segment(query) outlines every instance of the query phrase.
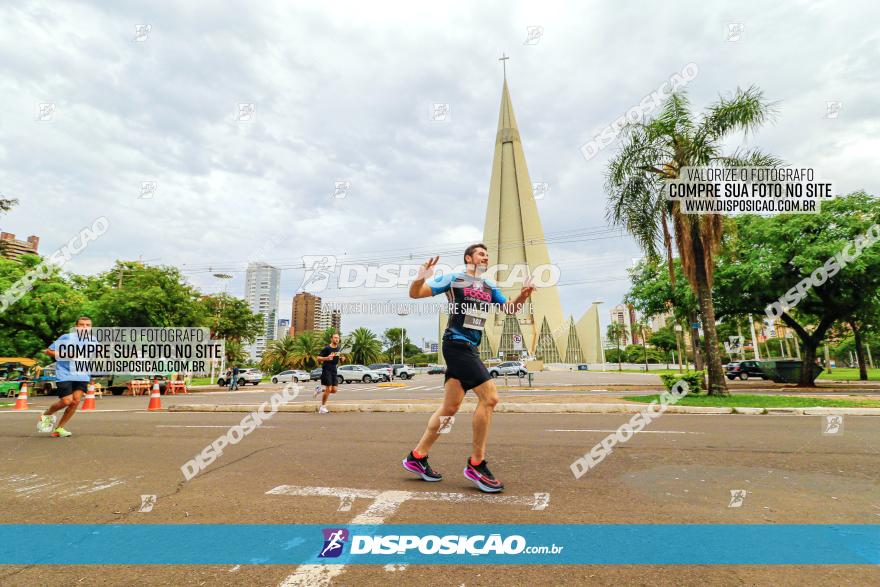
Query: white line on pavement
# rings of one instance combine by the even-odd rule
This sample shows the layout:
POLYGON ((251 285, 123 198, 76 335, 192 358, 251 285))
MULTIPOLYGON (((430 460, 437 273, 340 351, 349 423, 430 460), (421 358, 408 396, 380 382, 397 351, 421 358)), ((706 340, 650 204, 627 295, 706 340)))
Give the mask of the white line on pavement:
MULTIPOLYGON (((547 429, 546 432, 589 432, 612 433, 618 432, 617 430, 607 429, 547 429)), ((642 433, 671 434, 705 434, 700 432, 678 431, 657 431, 642 430, 633 432, 638 433, 642 433)))
POLYGON ((404 388, 402 389, 407 389, 411 391, 422 389, 428 386, 416 386, 418 387, 404 388))
MULTIPOLYGON (((367 498, 373 500, 364 512, 354 517, 348 524, 359 524, 382 525, 387 518, 395 513, 401 504, 409 500, 503 503, 509 505, 528 505, 533 510, 543 511, 549 504, 550 497, 549 493, 535 493, 532 497, 524 496, 510 496, 474 495, 455 493, 431 492, 387 491, 348 488, 312 487, 282 485, 267 491, 267 495, 322 496, 338 497, 341 501, 338 511, 348 511, 354 498, 367 498)), ((278 587, 324 587, 331 584, 333 579, 344 572, 345 565, 327 565, 306 564, 298 566, 296 571, 284 580, 278 587)))
MULTIPOLYGON (((229 428, 229 426, 223 425, 157 425, 156 428, 229 428)), ((275 428, 275 426, 259 426, 259 428, 275 428)))

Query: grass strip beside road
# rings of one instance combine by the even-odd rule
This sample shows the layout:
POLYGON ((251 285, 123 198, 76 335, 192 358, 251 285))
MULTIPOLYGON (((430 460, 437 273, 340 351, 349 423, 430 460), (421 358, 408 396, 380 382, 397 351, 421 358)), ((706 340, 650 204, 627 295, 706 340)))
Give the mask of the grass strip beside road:
MULTIPOLYGON (((859 381, 859 368, 834 368, 830 373, 827 371, 823 371, 818 377, 818 379, 823 380, 852 381, 859 381)), ((880 381, 880 369, 867 369, 868 381, 880 381)))
MULTIPOLYGON (((880 407, 880 400, 859 400, 831 399, 804 397, 753 395, 733 395, 725 397, 700 395, 696 396, 686 396, 678 401, 676 405, 691 406, 716 407, 750 407, 773 408, 800 408, 823 407, 880 407)), ((658 395, 648 395, 646 396, 629 396, 622 398, 628 401, 647 403, 660 399, 658 395)))

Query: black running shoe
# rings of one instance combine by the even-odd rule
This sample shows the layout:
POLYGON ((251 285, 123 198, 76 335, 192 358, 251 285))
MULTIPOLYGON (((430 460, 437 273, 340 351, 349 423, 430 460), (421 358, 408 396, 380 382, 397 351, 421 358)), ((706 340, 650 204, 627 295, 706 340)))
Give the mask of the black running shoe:
POLYGON ((416 459, 411 451, 402 463, 404 468, 420 476, 424 481, 433 482, 442 481, 442 475, 432 470, 432 469, 428 462, 428 457, 426 456, 420 459, 416 459))
POLYGON ((465 477, 472 481, 476 486, 480 490, 487 493, 494 493, 502 491, 505 486, 495 478, 487 466, 487 461, 484 460, 476 466, 471 465, 470 458, 468 458, 467 465, 463 472, 465 477))

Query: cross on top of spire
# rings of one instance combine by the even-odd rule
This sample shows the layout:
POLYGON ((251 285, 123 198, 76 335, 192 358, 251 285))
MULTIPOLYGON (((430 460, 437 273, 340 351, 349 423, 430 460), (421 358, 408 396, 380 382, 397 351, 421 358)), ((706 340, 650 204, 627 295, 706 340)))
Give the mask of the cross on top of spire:
POLYGON ((502 62, 505 82, 506 80, 506 60, 508 60, 511 58, 508 56, 505 55, 507 54, 502 53, 502 57, 498 59, 498 60, 502 62))

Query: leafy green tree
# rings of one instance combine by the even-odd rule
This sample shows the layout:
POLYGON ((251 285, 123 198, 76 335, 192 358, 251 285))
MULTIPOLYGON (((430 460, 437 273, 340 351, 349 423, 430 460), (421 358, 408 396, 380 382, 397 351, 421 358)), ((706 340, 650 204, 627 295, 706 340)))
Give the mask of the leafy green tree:
POLYGON ((401 356, 401 338, 403 339, 404 351, 405 356, 411 346, 418 352, 418 348, 413 345, 408 337, 404 328, 393 327, 385 330, 383 334, 382 341, 386 357, 390 362, 395 363, 399 361, 401 356))
POLYGON ((352 331, 348 342, 351 348, 350 356, 352 363, 366 365, 378 362, 382 356, 382 346, 381 342, 372 331, 366 328, 362 327, 352 331))
POLYGON ((19 203, 18 199, 12 199, 4 197, 0 193, 0 213, 8 212, 11 208, 19 203))
MULTIPOLYGON (((802 287, 806 295, 778 317, 801 339, 804 365, 813 365, 817 357, 817 349, 835 322, 863 318, 867 324, 873 322, 874 300, 880 287, 880 243, 864 248, 859 255, 853 255, 856 249, 851 245, 875 223, 880 223, 880 202, 863 192, 857 192, 822 204, 822 212, 818 214, 793 214, 768 217, 753 215, 736 216, 728 221, 731 227, 725 237, 716 273, 715 296, 719 309, 719 317, 752 314, 764 315, 766 307, 792 292, 797 293, 797 285, 819 270, 824 270, 827 280, 817 286, 802 287), (847 260, 832 275, 826 264, 840 253, 855 259, 847 260)), ((804 368, 798 385, 805 386, 814 385, 811 369, 804 368)))
POLYGON ((666 326, 652 333, 649 337, 648 342, 655 347, 659 349, 663 352, 666 359, 667 369, 669 365, 669 356, 671 352, 677 348, 677 340, 673 329, 668 326, 666 326))
POLYGON ((198 302, 204 307, 203 314, 206 320, 202 325, 211 328, 211 338, 251 342, 265 329, 264 316, 252 312, 246 301, 227 294, 216 294, 201 297, 198 302))
MULTIPOLYGON (((72 328, 77 317, 87 312, 89 302, 83 292, 79 290, 69 276, 62 274, 57 266, 47 263, 45 277, 39 272, 41 278, 33 281, 33 286, 20 299, 0 313, 0 355, 33 358, 37 358, 43 365, 52 361, 42 352, 60 336, 72 328)), ((36 255, 23 255, 16 260, 0 259, 0 291, 6 292, 44 261, 36 255)))
POLYGON ((684 279, 679 258, 672 260, 676 277, 674 292, 666 268, 656 260, 642 259, 634 266, 628 269, 632 285, 624 298, 624 303, 633 305, 634 309, 639 313, 646 316, 654 316, 663 314, 670 310, 668 302, 671 298, 676 302, 672 308, 676 323, 686 322, 689 316, 698 314, 698 301, 684 279))
POLYGON ((147 266, 137 262, 117 262, 113 269, 89 280, 88 292, 96 324, 102 326, 131 327, 189 327, 210 324, 207 307, 200 302, 201 294, 192 286, 186 283, 177 268, 169 266, 147 266))
POLYGON ((619 370, 622 370, 620 363, 627 360, 625 353, 622 349, 618 348, 613 348, 605 351, 605 356, 606 362, 610 363, 619 362, 619 370))
POLYGON ((244 364, 249 360, 249 356, 245 351, 244 347, 241 342, 235 339, 227 339, 224 344, 225 355, 227 364, 231 365, 234 364, 244 364))
POLYGON ((702 316, 710 395, 729 395, 718 351, 712 288, 714 257, 723 233, 722 216, 715 214, 683 214, 678 202, 666 201, 663 189, 665 181, 678 178, 682 168, 718 164, 729 166, 777 166, 780 160, 755 150, 724 155, 725 143, 732 133, 755 131, 774 115, 774 106, 764 101, 760 89, 752 87, 745 90, 738 89, 733 97, 720 99, 699 117, 693 115, 685 93, 673 93, 665 102, 658 116, 646 122, 627 125, 624 129, 621 149, 609 164, 606 188, 609 194, 607 217, 615 225, 625 228, 652 260, 658 258, 661 241, 665 247, 670 283, 675 284, 672 249, 673 234, 686 278, 698 301, 702 316))

